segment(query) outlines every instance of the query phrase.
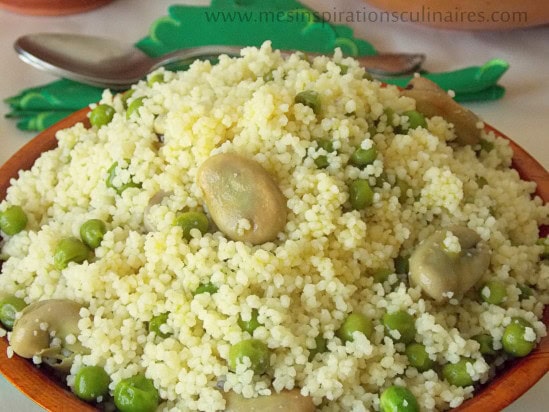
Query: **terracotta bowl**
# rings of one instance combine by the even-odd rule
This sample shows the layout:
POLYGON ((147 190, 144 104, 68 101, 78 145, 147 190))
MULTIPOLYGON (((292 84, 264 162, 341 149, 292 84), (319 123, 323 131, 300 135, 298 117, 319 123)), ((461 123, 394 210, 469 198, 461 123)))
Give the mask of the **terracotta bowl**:
POLYGON ((73 14, 88 11, 104 5, 113 1, 114 0, 0 0, 0 7, 18 13, 36 15, 62 15, 73 14))
POLYGON ((399 17, 399 21, 406 21, 444 29, 463 30, 506 30, 543 25, 549 23, 549 8, 546 2, 538 0, 502 0, 494 1, 462 0, 458 2, 445 0, 363 0, 377 8, 394 13, 390 17, 399 17))
MULTIPOLYGON (((510 363, 506 367, 498 376, 487 385, 476 392, 476 396, 455 409, 455 411, 478 412, 494 412, 499 411, 510 404, 523 394, 549 371, 549 336, 547 336, 529 356, 510 363)), ((49 411, 96 411, 94 407, 77 399, 70 391, 63 387, 51 376, 37 368, 28 360, 15 356, 9 360, 6 355, 7 338, 0 338, 0 372, 24 394, 49 411)), ((0 199, 4 198, 11 179, 17 177, 19 170, 29 169, 42 152, 55 148, 57 144, 55 137, 55 131, 69 127, 81 121, 89 128, 89 123, 86 116, 88 109, 82 109, 41 133, 23 147, 0 168, 0 199)), ((514 153, 513 166, 525 180, 535 181, 538 185, 536 194, 542 198, 545 202, 549 202, 549 173, 521 147, 510 141, 514 153)), ((544 316, 544 322, 549 328, 549 306, 546 306, 544 316)), ((497 135, 505 137, 503 134, 487 125, 488 130, 494 131, 497 135)), ((547 235, 547 226, 541 229, 543 235, 547 235)))

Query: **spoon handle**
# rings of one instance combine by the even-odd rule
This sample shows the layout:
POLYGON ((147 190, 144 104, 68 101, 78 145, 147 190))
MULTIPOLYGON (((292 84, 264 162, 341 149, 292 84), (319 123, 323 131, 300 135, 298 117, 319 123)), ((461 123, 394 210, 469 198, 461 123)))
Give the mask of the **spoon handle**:
MULTIPOLYGON (((379 76, 394 76, 412 73, 419 70, 425 59, 425 54, 399 53, 383 53, 375 55, 354 57, 362 67, 373 74, 379 76)), ((230 56, 240 56, 241 47, 235 46, 212 45, 210 46, 203 46, 178 50, 153 59, 154 63, 153 69, 166 65, 179 62, 190 62, 197 58, 217 57, 221 54, 226 54, 230 56)), ((286 56, 297 51, 285 50, 281 50, 281 53, 286 56)), ((319 56, 319 53, 306 53, 310 56, 319 56)))

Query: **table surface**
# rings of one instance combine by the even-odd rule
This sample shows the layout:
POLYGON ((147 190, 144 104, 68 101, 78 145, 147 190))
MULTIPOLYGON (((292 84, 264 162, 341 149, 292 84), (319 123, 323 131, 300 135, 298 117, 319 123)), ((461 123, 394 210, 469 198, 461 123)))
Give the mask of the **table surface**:
MULTIPOLYGON (((549 168, 549 139, 548 128, 542 125, 549 114, 549 47, 549 27, 503 32, 460 32, 436 29, 403 23, 381 23, 356 21, 347 23, 354 28, 357 36, 369 40, 379 51, 396 52, 423 52, 428 56, 424 67, 431 71, 446 71, 469 65, 480 65, 491 58, 499 57, 508 61, 511 67, 500 82, 508 89, 505 96, 501 101, 477 103, 467 105, 485 120, 512 138, 536 158, 545 168, 549 168)), ((20 61, 11 46, 18 36, 34 32, 69 32, 91 34, 113 37, 133 43, 144 36, 150 23, 155 19, 165 14, 168 6, 177 0, 117 0, 107 6, 87 13, 72 16, 54 17, 23 16, 0 10, 0 100, 15 94, 24 88, 43 84, 55 79, 50 75, 42 73, 20 61)), ((15 126, 15 122, 4 117, 8 110, 6 105, 0 104, 0 164, 4 162, 24 144, 33 137, 35 133, 18 131, 15 126)), ((545 410, 549 400, 549 375, 543 379, 505 411, 512 412, 545 410)), ((11 386, 4 378, 0 378, 0 411, 38 412, 43 410, 11 386)), ((377 11, 358 0, 330 1, 326 0, 302 0, 309 6, 332 12, 358 12, 362 15, 377 11)), ((188 1, 178 3, 208 5, 208 0, 188 1)), ((370 14, 372 21, 376 14, 370 14)))

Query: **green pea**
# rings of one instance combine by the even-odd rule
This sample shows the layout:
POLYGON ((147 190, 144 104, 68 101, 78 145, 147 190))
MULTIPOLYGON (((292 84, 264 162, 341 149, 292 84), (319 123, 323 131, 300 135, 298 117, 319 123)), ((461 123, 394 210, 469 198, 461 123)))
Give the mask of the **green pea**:
POLYGON ((411 111, 404 111, 403 115, 408 117, 408 120, 409 126, 406 130, 415 129, 419 127, 425 128, 427 127, 427 123, 424 115, 419 112, 415 110, 409 110, 411 111))
POLYGON ((349 66, 344 64, 338 63, 335 64, 340 68, 340 74, 343 75, 347 74, 348 72, 349 66))
POLYGON ((128 100, 132 97, 135 92, 135 89, 128 89, 121 94, 121 100, 123 105, 126 110, 128 106, 128 100))
POLYGON ((487 181, 484 177, 480 176, 476 178, 476 182, 479 187, 480 188, 482 188, 489 183, 487 181))
POLYGON ((111 122, 113 118, 115 113, 115 109, 111 106, 106 104, 100 104, 95 107, 90 113, 89 120, 91 125, 100 128, 105 125, 111 122))
POLYGON ((381 176, 376 177, 376 181, 375 186, 376 187, 380 188, 383 187, 384 183, 388 182, 388 177, 386 173, 384 172, 383 172, 379 175, 381 176))
POLYGON ((383 269, 378 269, 374 272, 373 276, 374 282, 379 283, 383 283, 387 281, 389 277, 393 272, 391 269, 387 268, 381 268, 383 269))
POLYGON ((373 325, 372 321, 361 313, 350 313, 347 317, 336 333, 336 334, 341 340, 345 342, 354 340, 353 335, 355 332, 359 332, 363 334, 369 339, 373 333, 373 325))
POLYGON ((274 80, 274 69, 270 71, 263 76, 263 79, 265 83, 270 82, 274 80))
POLYGON ((114 392, 114 402, 119 411, 124 412, 154 412, 159 404, 160 398, 158 391, 154 386, 153 381, 140 374, 120 381, 116 386, 114 392))
POLYGON ((472 385, 474 381, 467 371, 467 364, 474 365, 474 360, 467 358, 462 358, 456 364, 449 363, 443 366, 442 370, 442 374, 444 378, 450 384, 455 386, 464 387, 472 385))
POLYGON ((323 149, 327 152, 330 153, 334 151, 334 148, 333 141, 328 139, 317 139, 316 141, 319 148, 323 149))
POLYGON ((368 81, 373 81, 374 79, 374 78, 371 73, 367 72, 369 71, 364 71, 363 75, 363 79, 370 80, 368 81))
POLYGON ((417 343, 412 343, 407 346, 405 352, 411 366, 415 367, 419 372, 424 372, 428 370, 433 369, 435 363, 429 356, 424 345, 417 343))
POLYGON ((199 285, 193 294, 194 295, 196 295, 204 293, 214 294, 218 291, 218 287, 209 281, 208 283, 203 283, 199 285))
POLYGON ((138 112, 138 110, 143 104, 145 97, 139 97, 132 101, 128 106, 126 113, 126 119, 130 119, 133 114, 137 112, 138 112))
POLYGON ((391 108, 385 108, 383 112, 383 113, 386 117, 386 123, 388 126, 392 126, 394 119, 394 115, 395 113, 393 109, 391 108))
POLYGON ((496 355, 497 353, 493 346, 493 339, 491 335, 487 334, 479 334, 472 337, 472 339, 476 341, 480 344, 480 348, 479 350, 482 355, 496 355))
POLYGON ((536 243, 537 245, 544 246, 540 255, 540 259, 544 260, 549 259, 549 238, 547 237, 543 237, 545 238, 540 238, 536 243))
POLYGON ((14 205, 7 208, 7 209, 0 213, 0 230, 8 236, 12 236, 24 230, 28 222, 28 219, 25 212, 21 207, 22 206, 14 205))
POLYGON ((506 300, 507 296, 506 286, 503 282, 496 280, 489 280, 481 289, 481 298, 487 303, 496 305, 500 305, 506 300))
POLYGON ((314 159, 314 162, 316 166, 320 169, 323 169, 328 167, 329 165, 328 157, 325 155, 319 155, 318 157, 314 159))
POLYGON ((394 259, 395 271, 398 274, 407 274, 409 271, 409 257, 400 255, 394 259))
POLYGON ((520 292, 519 296, 519 300, 522 300, 520 301, 530 298, 533 294, 533 289, 527 285, 523 284, 516 285, 520 292))
POLYGON ((309 350, 309 361, 312 361, 316 355, 320 353, 324 353, 328 350, 327 345, 327 341, 322 335, 318 335, 315 339, 315 347, 309 350))
POLYGON ((231 346, 229 350, 229 366, 232 371, 236 371, 237 365, 243 362, 245 358, 249 358, 251 364, 250 368, 257 374, 263 374, 269 365, 270 361, 270 354, 267 345, 261 341, 256 339, 246 339, 248 340, 243 340, 231 346))
POLYGON ((83 242, 89 247, 93 249, 97 248, 100 244, 107 230, 106 225, 102 220, 96 219, 90 219, 83 224, 80 228, 80 236, 83 242))
POLYGON ((75 377, 73 391, 79 398, 89 402, 96 401, 98 397, 105 397, 109 391, 110 378, 103 368, 98 366, 85 366, 79 369, 75 377))
POLYGON ((361 179, 357 179, 350 184, 349 189, 349 199, 352 207, 356 210, 360 210, 365 208, 373 203, 374 193, 367 180, 361 179))
POLYGON ((12 329, 18 313, 20 312, 27 306, 24 300, 13 296, 6 296, 0 300, 0 322, 6 330, 11 331, 12 329))
POLYGON ((408 195, 407 193, 410 188, 410 185, 404 180, 402 180, 397 178, 396 181, 396 185, 400 190, 399 201, 401 204, 406 202, 408 195))
POLYGON ((149 323, 148 324, 148 328, 149 332, 153 332, 158 336, 162 338, 166 338, 172 335, 170 334, 172 333, 166 333, 161 331, 161 326, 166 324, 168 319, 169 313, 163 313, 161 314, 153 317, 149 323))
POLYGON ((367 167, 365 166, 372 164, 376 160, 377 156, 377 150, 375 146, 370 147, 372 148, 367 149, 357 148, 353 153, 350 158, 350 164, 357 167, 362 168, 367 167))
POLYGON ((138 188, 142 186, 134 181, 130 177, 130 181, 119 186, 114 186, 113 181, 117 173, 118 162, 114 162, 110 167, 107 172, 106 186, 115 189, 118 194, 120 194, 124 191, 129 188, 135 187, 138 188))
POLYGON ((494 143, 491 142, 485 139, 481 139, 479 143, 480 145, 481 150, 488 152, 492 151, 494 148, 494 143))
POLYGON ((300 92, 296 95, 294 99, 295 103, 299 103, 309 107, 313 110, 314 113, 318 115, 320 113, 321 107, 320 97, 319 93, 313 90, 308 90, 300 92))
POLYGON ((383 317, 383 322, 385 329, 386 335, 390 337, 397 342, 408 344, 414 341, 416 332, 415 321, 413 317, 405 311, 401 310, 391 313, 386 313, 383 317), (400 336, 399 338, 395 338, 393 334, 395 330, 400 336))
POLYGON ((254 330, 258 327, 262 325, 258 320, 258 310, 256 309, 252 309, 251 314, 251 318, 245 322, 240 315, 239 317, 238 322, 238 324, 241 328, 243 331, 247 331, 248 333, 253 334, 254 330))
POLYGON ((80 240, 73 237, 65 238, 58 242, 54 252, 54 261, 55 267, 59 270, 66 268, 70 262, 81 263, 88 259, 90 252, 89 248, 80 240))
POLYGON ((159 73, 155 73, 149 76, 147 80, 147 85, 150 87, 157 83, 163 83, 164 81, 164 73, 157 72, 159 73))
POLYGON ((521 318, 512 318, 511 322, 504 330, 502 341, 504 351, 509 354, 516 357, 523 357, 529 354, 534 348, 536 344, 535 335, 533 340, 527 340, 525 335, 526 335, 527 328, 531 329, 532 333, 535 333, 531 323, 521 318))
POLYGON ((183 231, 183 237, 188 240, 192 238, 191 234, 191 230, 197 228, 203 236, 208 230, 209 226, 209 222, 207 216, 201 212, 191 211, 179 214, 176 218, 174 224, 181 227, 183 231))
POLYGON ((420 410, 417 400, 411 391, 403 386, 393 385, 383 391, 380 397, 380 408, 382 412, 419 412, 420 410))
MULTIPOLYGON (((328 139, 319 139, 317 140, 316 140, 318 147, 319 148, 323 149, 327 152, 330 153, 334 151, 333 143, 334 142, 328 139)), ((314 159, 315 164, 318 168, 323 169, 329 166, 328 156, 324 155, 319 155, 318 157, 314 159)))

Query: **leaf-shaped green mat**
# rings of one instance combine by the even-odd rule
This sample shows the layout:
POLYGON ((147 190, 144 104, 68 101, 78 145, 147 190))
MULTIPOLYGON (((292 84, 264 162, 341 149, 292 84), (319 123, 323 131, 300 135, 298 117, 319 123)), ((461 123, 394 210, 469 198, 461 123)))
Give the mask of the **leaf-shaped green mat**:
MULTIPOLYGON (((135 45, 151 56, 158 56, 180 48, 216 44, 248 46, 259 46, 266 40, 271 40, 273 47, 331 54, 337 46, 347 55, 356 56, 377 54, 375 48, 365 40, 355 38, 352 29, 343 25, 332 25, 321 20, 318 13, 311 10, 294 0, 213 0, 208 7, 174 5, 168 8, 168 13, 151 24, 148 35, 135 45)), ((18 95, 4 99, 11 109, 7 117, 16 119, 19 129, 37 131, 48 127, 72 112, 100 100, 102 89, 63 79, 46 85, 24 90, 18 95)), ((496 83, 508 67, 507 62, 496 60, 479 67, 471 67, 449 72, 425 74, 444 88, 455 90, 457 101, 493 100, 503 97, 504 89, 496 83)), ((384 81, 402 86, 408 82, 409 78, 391 78, 384 81)))

